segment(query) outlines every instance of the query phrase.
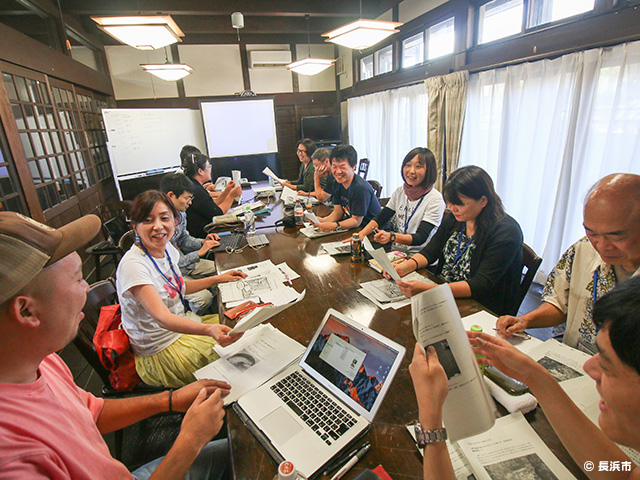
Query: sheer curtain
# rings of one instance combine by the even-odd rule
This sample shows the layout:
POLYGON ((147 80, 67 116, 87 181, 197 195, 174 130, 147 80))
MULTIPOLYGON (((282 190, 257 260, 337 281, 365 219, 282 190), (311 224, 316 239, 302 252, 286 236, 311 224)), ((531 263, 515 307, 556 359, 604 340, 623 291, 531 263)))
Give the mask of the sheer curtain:
POLYGON ((609 48, 590 50, 566 55, 556 59, 523 64, 470 75, 466 120, 462 141, 460 165, 474 164, 485 168, 492 177, 508 212, 521 224, 526 242, 544 259, 537 279, 540 281, 551 270, 564 250, 583 235, 582 220, 583 199, 587 191, 599 178, 614 172, 640 173, 640 41, 609 48))
POLYGON ((389 196, 402 182, 400 167, 404 156, 414 147, 427 145, 427 119, 428 103, 425 85, 422 83, 415 85, 348 99, 348 121, 350 142, 358 153, 358 158, 367 158, 371 161, 367 178, 380 181, 383 186, 383 197, 389 196))

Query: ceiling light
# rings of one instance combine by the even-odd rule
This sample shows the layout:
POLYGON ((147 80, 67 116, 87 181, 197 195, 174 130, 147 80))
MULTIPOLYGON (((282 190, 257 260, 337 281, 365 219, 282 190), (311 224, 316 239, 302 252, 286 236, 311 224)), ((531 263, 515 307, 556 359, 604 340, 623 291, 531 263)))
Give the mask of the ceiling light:
POLYGON ((145 64, 141 66, 145 71, 167 81, 176 81, 192 73, 193 68, 186 64, 176 64, 167 63, 163 64, 145 64))
POLYGON ((362 19, 353 22, 321 35, 328 38, 324 41, 335 43, 353 49, 364 49, 372 46, 378 43, 393 34, 399 32, 396 28, 404 23, 362 19))
POLYGON ((185 35, 169 15, 145 16, 139 16, 107 17, 90 17, 97 23, 99 28, 119 41, 141 50, 153 50, 182 41, 179 39, 185 35))
POLYGON ((308 75, 314 75, 319 73, 330 67, 336 60, 332 59, 304 58, 305 59, 291 63, 292 64, 287 65, 287 69, 288 69, 299 74, 308 75))
POLYGON ((327 59, 311 58, 310 46, 309 15, 305 15, 306 24, 307 26, 308 48, 308 58, 293 62, 287 65, 287 69, 296 73, 304 75, 315 75, 329 68, 337 60, 333 59, 327 59))

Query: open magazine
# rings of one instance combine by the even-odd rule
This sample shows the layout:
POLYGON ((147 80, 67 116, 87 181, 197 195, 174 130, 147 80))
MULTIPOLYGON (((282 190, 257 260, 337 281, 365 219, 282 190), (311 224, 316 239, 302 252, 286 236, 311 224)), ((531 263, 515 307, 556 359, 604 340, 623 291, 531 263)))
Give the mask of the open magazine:
POLYGON ((492 427, 495 421, 495 406, 483 379, 467 336, 454 298, 449 286, 445 284, 413 296, 411 302, 412 323, 415 338, 425 349, 429 346, 433 346, 447 375, 449 383, 449 391, 443 407, 443 422, 447 430, 449 438, 452 442, 482 433, 492 427))

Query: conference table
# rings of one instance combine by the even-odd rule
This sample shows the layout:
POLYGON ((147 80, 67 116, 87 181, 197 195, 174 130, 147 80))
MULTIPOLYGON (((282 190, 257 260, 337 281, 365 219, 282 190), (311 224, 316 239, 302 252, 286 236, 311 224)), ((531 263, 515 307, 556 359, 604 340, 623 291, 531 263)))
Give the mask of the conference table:
MULTIPOLYGON (((354 231, 344 232, 311 240, 294 228, 274 227, 274 223, 284 216, 283 203, 272 198, 270 203, 271 215, 256 220, 257 233, 266 235, 270 242, 266 247, 256 250, 247 246, 241 253, 216 253, 216 263, 220 271, 270 259, 275 264, 285 262, 301 276, 291 282, 298 293, 306 288, 306 297, 269 321, 286 335, 307 346, 328 308, 333 308, 407 348, 404 360, 366 438, 372 444, 369 452, 343 479, 353 479, 364 469, 381 465, 394 480, 422 479, 422 458, 406 428, 406 424, 415 421, 418 415, 417 406, 408 367, 410 363, 415 342, 411 326, 410 305, 396 310, 392 308, 381 310, 357 291, 360 283, 380 279, 381 275, 368 266, 366 262, 352 263, 349 255, 338 256, 318 255, 321 243, 349 238, 354 231)), ((233 410, 229 407, 227 414, 231 450, 233 478, 240 480, 271 480, 276 473, 277 464, 245 426, 233 410)), ((572 460, 551 428, 540 408, 525 416, 541 438, 576 477, 582 479, 587 478, 572 460)), ((462 317, 485 309, 472 299, 458 299, 457 303, 462 317)), ((331 207, 320 205, 313 208, 319 216, 328 214, 331 207)), ((253 200, 252 190, 243 190, 243 202, 253 200)))

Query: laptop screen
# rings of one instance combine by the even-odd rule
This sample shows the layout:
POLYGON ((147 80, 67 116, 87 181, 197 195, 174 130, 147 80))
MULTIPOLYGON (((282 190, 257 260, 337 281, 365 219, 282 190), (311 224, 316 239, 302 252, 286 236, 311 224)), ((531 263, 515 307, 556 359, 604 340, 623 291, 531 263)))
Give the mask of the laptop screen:
POLYGON ((404 354, 404 348, 388 339, 352 321, 339 317, 335 311, 330 311, 324 323, 314 337, 303 358, 301 364, 310 375, 336 394, 347 404, 366 417, 371 417, 375 414, 404 354))

